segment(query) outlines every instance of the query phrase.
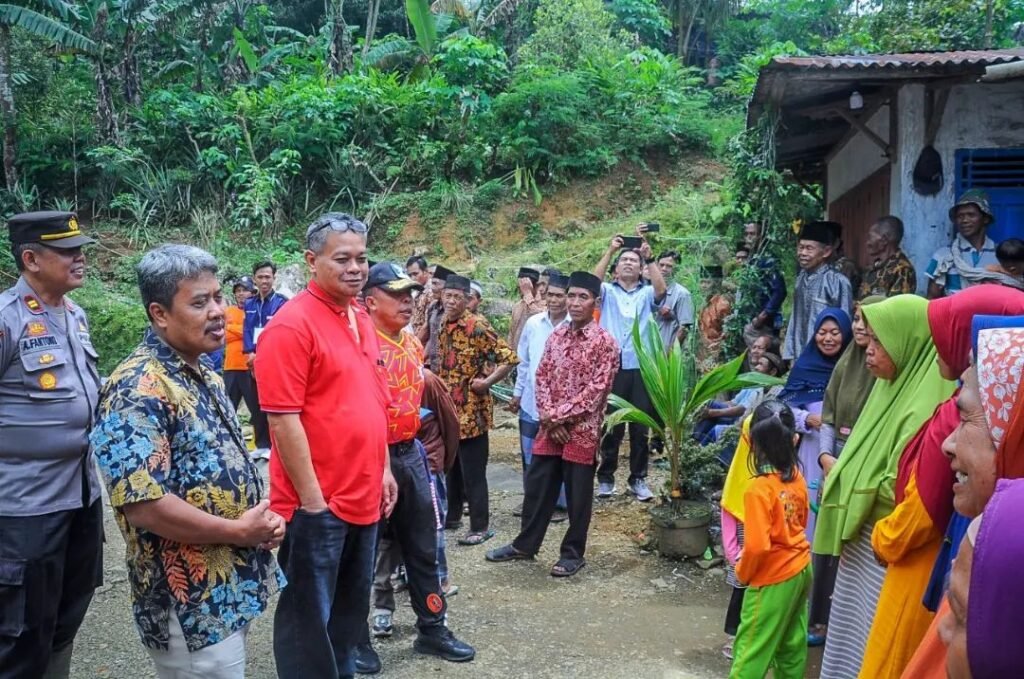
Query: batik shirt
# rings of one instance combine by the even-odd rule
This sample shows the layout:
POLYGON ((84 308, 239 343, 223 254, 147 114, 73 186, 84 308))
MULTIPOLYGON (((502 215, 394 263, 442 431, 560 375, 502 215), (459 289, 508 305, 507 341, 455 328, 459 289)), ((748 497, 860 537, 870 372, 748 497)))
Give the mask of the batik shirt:
POLYGON ((888 259, 875 262, 871 268, 865 271, 858 295, 859 300, 871 295, 883 295, 887 297, 903 294, 912 294, 916 291, 917 285, 916 272, 911 262, 901 250, 888 259))
POLYGON ((466 311, 461 318, 453 322, 443 319, 438 337, 439 376, 447 385, 459 412, 461 440, 487 434, 493 423, 493 403, 490 394, 478 395, 469 388, 473 380, 484 375, 487 363, 498 365, 516 365, 519 361, 515 353, 483 318, 466 311))
POLYGON ((422 327, 427 324, 427 312, 433 300, 432 296, 428 291, 424 290, 418 294, 414 302, 413 314, 411 319, 410 324, 414 332, 418 333, 422 327))
POLYGON ((149 329, 141 345, 117 367, 102 390, 97 421, 90 436, 91 445, 107 485, 116 520, 125 539, 127 568, 136 625, 146 647, 167 650, 169 637, 168 621, 172 609, 179 619, 190 652, 221 642, 265 612, 270 597, 286 584, 271 551, 223 544, 195 545, 171 541, 127 522, 123 507, 173 494, 203 512, 226 519, 237 519, 265 496, 263 479, 245 451, 244 439, 234 411, 225 395, 222 379, 203 363, 197 372, 149 329))
POLYGON ((579 464, 593 464, 596 458, 607 401, 619 364, 619 346, 611 334, 595 322, 591 322, 578 331, 570 325, 559 326, 549 338, 536 374, 536 402, 540 417, 566 426, 570 439, 563 447, 550 439, 543 428, 534 443, 533 455, 561 456, 564 460, 579 464))

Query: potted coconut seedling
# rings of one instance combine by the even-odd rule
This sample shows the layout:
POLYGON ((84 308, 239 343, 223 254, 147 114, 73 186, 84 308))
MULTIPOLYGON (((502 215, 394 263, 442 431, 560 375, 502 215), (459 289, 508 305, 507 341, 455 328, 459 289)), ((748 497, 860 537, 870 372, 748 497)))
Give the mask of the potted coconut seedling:
POLYGON ((613 393, 609 398, 610 412, 603 426, 607 429, 623 423, 635 423, 649 428, 652 434, 662 439, 670 470, 669 480, 659 502, 650 511, 654 531, 660 554, 671 557, 696 557, 702 555, 709 545, 708 529, 714 509, 705 496, 706 480, 721 472, 717 458, 718 449, 714 446, 703 447, 692 438, 695 419, 708 402, 724 392, 731 392, 753 386, 771 387, 783 383, 781 379, 756 373, 741 373, 744 355, 715 368, 702 376, 698 374, 695 360, 697 337, 693 332, 685 349, 679 342, 666 352, 656 323, 648 323, 642 337, 639 323, 635 323, 632 332, 642 378, 652 404, 653 416, 613 393))

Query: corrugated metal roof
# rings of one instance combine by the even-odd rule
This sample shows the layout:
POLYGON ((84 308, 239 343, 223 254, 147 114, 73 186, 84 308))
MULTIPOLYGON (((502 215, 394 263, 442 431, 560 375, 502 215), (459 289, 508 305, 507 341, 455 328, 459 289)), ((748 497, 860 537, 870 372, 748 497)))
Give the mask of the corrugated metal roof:
POLYGON ((925 67, 968 65, 986 65, 1011 62, 1024 59, 1024 48, 1000 50, 940 52, 831 56, 791 57, 777 57, 765 68, 776 68, 780 70, 787 70, 791 68, 827 70, 910 69, 925 67))

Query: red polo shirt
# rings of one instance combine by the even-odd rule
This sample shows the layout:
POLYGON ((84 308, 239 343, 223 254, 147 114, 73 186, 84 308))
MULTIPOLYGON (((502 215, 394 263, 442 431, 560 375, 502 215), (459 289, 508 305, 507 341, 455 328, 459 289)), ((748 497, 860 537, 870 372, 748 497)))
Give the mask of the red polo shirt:
MULTIPOLYGON (((381 489, 388 430, 387 408, 391 400, 380 360, 380 349, 375 328, 366 312, 355 306, 359 338, 349 326, 346 309, 333 301, 315 282, 295 297, 276 314, 260 337, 260 349, 254 362, 261 409, 268 413, 298 413, 308 439, 313 467, 331 513, 355 525, 369 525, 380 519, 381 489)), ((280 460, 278 444, 275 439, 270 463, 271 509, 289 521, 299 504, 298 496, 280 460)))

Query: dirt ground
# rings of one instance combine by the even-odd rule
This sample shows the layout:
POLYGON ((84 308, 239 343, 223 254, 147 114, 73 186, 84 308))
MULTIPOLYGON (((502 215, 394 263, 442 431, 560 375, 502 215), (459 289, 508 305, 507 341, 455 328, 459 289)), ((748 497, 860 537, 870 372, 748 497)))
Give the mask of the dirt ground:
MULTIPOLYGON (((449 542, 448 562, 460 592, 449 601, 449 627, 478 650, 475 662, 457 665, 413 653, 414 618, 405 593, 399 595, 394 637, 374 643, 385 665, 381 676, 412 679, 425 677, 484 678, 702 679, 728 676, 729 663, 719 651, 726 639, 721 630, 729 595, 721 569, 701 570, 691 563, 669 561, 640 549, 633 537, 645 528, 644 508, 620 494, 609 501, 597 501, 588 549, 588 565, 574 578, 558 581, 547 573, 556 559, 563 527, 553 525, 537 561, 493 565, 484 561, 484 551, 513 539, 519 525, 511 510, 522 501, 517 432, 507 427, 492 433, 492 461, 489 468, 492 524, 498 535, 484 547, 461 547, 449 542)), ((108 510, 104 585, 97 593, 75 645, 71 677, 149 678, 155 675, 132 623, 121 536, 108 510)), ((248 640, 248 676, 257 679, 276 677, 272 649, 272 614, 254 622, 248 640)), ((813 653, 807 676, 817 676, 818 653, 813 653)))

